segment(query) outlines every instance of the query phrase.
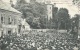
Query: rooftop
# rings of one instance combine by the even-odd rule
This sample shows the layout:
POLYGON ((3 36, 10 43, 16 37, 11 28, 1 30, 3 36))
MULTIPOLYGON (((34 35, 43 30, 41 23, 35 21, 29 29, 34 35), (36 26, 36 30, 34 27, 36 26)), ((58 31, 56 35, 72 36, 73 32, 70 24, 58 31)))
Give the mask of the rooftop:
POLYGON ((18 13, 22 13, 18 11, 12 7, 11 6, 11 5, 7 3, 2 1, 3 0, 0 0, 0 9, 2 9, 14 12, 18 13))

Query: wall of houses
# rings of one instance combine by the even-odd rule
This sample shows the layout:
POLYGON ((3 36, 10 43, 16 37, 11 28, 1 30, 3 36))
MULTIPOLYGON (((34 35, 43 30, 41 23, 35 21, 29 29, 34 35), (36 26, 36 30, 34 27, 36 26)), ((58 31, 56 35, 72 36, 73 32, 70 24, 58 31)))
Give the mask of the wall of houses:
POLYGON ((0 24, 2 25, 1 29, 1 33, 5 34, 16 33, 14 32, 18 33, 18 29, 19 21, 18 19, 20 18, 21 14, 20 14, 13 12, 5 10, 0 9, 0 24))

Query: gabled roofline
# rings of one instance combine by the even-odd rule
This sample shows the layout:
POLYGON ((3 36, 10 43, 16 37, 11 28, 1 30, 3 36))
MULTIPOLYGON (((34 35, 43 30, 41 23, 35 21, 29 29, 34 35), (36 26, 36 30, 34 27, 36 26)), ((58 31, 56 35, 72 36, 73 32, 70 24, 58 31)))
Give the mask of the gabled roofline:
POLYGON ((19 14, 23 14, 22 13, 18 13, 13 11, 6 10, 4 9, 0 9, 0 10, 4 10, 10 12, 19 14))
POLYGON ((4 2, 1 0, 0 1, 0 9, 9 10, 7 11, 18 13, 20 14, 22 12, 20 12, 14 8, 12 7, 11 6, 9 3, 4 2))

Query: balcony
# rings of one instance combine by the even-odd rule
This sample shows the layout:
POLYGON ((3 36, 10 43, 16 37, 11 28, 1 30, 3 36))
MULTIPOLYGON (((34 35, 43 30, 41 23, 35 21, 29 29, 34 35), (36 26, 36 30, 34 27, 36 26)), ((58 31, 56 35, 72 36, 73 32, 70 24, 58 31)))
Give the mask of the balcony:
POLYGON ((17 28, 17 25, 8 25, 2 24, 2 27, 5 28, 17 28))

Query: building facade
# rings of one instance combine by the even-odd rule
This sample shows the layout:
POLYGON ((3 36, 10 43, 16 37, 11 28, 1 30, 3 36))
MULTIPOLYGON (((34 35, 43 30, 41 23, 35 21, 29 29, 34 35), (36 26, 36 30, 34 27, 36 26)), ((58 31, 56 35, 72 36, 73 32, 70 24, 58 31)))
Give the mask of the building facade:
POLYGON ((53 15, 52 16, 53 5, 51 4, 46 4, 47 6, 47 16, 48 20, 52 19, 53 15))
POLYGON ((20 23, 19 22, 19 18, 20 18, 22 14, 18 11, 15 9, 11 7, 12 6, 8 4, 3 2, 4 1, 0 1, 0 34, 5 34, 18 33, 20 23))

